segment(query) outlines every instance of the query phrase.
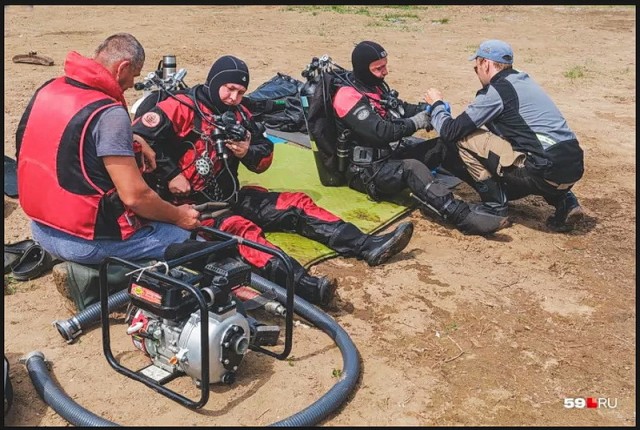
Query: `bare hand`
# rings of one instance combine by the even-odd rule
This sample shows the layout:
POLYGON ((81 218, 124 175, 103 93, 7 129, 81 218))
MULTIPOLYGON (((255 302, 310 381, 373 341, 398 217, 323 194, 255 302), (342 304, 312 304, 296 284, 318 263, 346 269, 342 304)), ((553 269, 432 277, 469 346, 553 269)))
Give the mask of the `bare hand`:
POLYGON ((426 92, 424 96, 424 100, 430 105, 434 104, 435 102, 439 100, 443 100, 443 94, 437 89, 433 88, 429 88, 426 92))
POLYGON ((142 172, 145 173, 153 171, 157 167, 156 162, 156 153, 146 141, 140 137, 134 134, 134 140, 140 145, 142 157, 142 161, 143 165, 142 168, 142 172))
POLYGON ((201 222, 199 220, 200 212, 193 208, 193 206, 189 204, 184 204, 177 207, 179 211, 180 215, 176 225, 182 228, 187 230, 191 230, 200 226, 201 226, 201 222))
POLYGON ((169 181, 168 185, 169 191, 173 194, 177 196, 187 196, 191 191, 191 187, 189 182, 183 174, 179 174, 169 181))
POLYGON ((225 142, 227 147, 233 154, 233 155, 239 159, 241 159, 247 154, 251 140, 251 133, 247 131, 247 136, 245 140, 241 141, 236 141, 228 140, 225 142))

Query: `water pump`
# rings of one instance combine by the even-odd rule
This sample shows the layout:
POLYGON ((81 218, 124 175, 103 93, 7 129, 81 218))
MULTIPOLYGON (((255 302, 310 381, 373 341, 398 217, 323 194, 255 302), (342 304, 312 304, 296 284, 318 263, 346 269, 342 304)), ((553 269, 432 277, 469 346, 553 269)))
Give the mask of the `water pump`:
MULTIPOLYGON (((200 333, 202 320, 195 297, 178 286, 142 274, 138 277, 132 277, 129 292, 133 309, 130 313, 131 320, 126 332, 131 336, 134 346, 150 357, 151 364, 139 372, 161 384, 183 374, 190 376, 198 387, 201 383, 200 378, 202 371, 200 333)), ((237 369, 248 349, 250 340, 250 331, 248 319, 238 312, 236 301, 231 293, 232 288, 250 284, 250 266, 231 258, 206 264, 202 273, 183 267, 178 267, 170 270, 170 276, 198 288, 203 294, 207 303, 208 317, 208 335, 209 361, 208 365, 209 383, 233 383, 237 369)))

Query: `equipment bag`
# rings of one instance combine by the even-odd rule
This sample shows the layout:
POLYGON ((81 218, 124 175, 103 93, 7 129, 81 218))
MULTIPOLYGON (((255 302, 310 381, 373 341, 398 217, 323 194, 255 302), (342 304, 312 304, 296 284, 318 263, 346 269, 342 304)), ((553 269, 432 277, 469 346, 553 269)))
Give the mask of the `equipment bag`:
POLYGON ((263 123, 268 128, 288 132, 307 132, 300 96, 300 88, 304 86, 302 82, 287 75, 278 72, 275 76, 261 85, 254 91, 244 96, 242 103, 251 111, 255 120, 263 123))

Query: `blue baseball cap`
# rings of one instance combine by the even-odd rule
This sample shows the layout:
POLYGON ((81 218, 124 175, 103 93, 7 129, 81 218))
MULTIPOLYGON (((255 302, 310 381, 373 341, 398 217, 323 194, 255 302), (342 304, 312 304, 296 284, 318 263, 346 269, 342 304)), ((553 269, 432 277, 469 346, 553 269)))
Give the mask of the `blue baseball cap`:
POLYGON ((470 62, 478 57, 485 58, 492 61, 505 64, 512 64, 514 57, 513 51, 510 45, 503 41, 497 40, 488 40, 481 43, 475 54, 469 57, 470 62))

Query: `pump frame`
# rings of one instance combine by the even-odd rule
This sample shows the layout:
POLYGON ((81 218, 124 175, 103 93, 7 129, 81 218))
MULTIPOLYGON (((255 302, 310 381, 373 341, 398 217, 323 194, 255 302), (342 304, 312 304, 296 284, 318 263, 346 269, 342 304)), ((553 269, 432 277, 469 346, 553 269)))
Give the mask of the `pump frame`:
MULTIPOLYGON (((166 387, 149 377, 122 365, 114 356, 111 349, 110 342, 108 299, 109 291, 108 287, 107 268, 110 263, 117 263, 134 270, 141 270, 145 268, 130 261, 117 257, 109 257, 102 262, 99 269, 100 283, 100 296, 102 331, 103 352, 109 364, 118 372, 145 385, 188 408, 197 409, 205 405, 209 398, 210 389, 209 384, 209 347, 201 347, 201 357, 200 396, 198 400, 190 399, 166 387)), ((208 227, 199 227, 192 232, 191 238, 195 239, 198 233, 202 232, 222 240, 214 243, 209 247, 166 262, 168 269, 174 268, 191 261, 242 244, 270 254, 278 258, 283 262, 287 272, 286 287, 286 305, 284 346, 280 353, 258 346, 250 345, 250 349, 273 357, 280 360, 285 360, 290 354, 292 346, 294 295, 293 268, 287 256, 280 250, 267 247, 258 243, 208 227)), ((186 290, 196 298, 200 312, 201 321, 200 338, 201 345, 208 345, 209 334, 208 313, 207 304, 203 295, 199 288, 158 272, 147 270, 144 275, 186 290)))

